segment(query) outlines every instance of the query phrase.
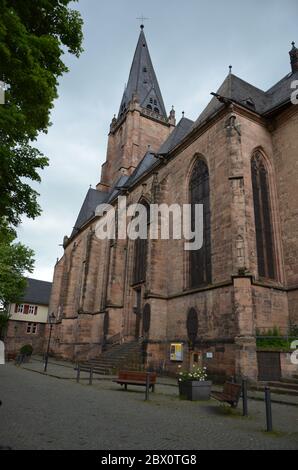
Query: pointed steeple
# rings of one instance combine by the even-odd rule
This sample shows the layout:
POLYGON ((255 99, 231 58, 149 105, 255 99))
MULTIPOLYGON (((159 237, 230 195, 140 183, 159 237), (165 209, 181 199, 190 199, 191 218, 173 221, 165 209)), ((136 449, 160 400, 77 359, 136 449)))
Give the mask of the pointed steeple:
POLYGON ((128 105, 133 99, 137 99, 141 107, 149 109, 167 119, 167 116, 163 100, 155 73, 148 48, 144 32, 144 26, 141 24, 141 29, 131 68, 127 85, 124 92, 121 103, 118 118, 128 109, 128 105))

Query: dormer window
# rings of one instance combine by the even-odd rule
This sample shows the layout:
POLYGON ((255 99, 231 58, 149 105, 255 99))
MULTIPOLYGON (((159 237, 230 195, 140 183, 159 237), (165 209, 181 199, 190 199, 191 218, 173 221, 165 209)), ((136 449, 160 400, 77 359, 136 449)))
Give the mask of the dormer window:
POLYGON ((149 103, 153 103, 153 99, 151 97, 149 101, 151 102, 149 103))
POLYGON ((145 107, 147 107, 147 109, 152 110, 152 106, 149 104, 145 107))
POLYGON ((159 109, 156 107, 154 107, 154 112, 158 114, 159 114, 159 109))
POLYGON ((147 72, 147 67, 143 67, 143 72, 147 73, 145 72, 147 72))
POLYGON ((154 105, 157 105, 157 100, 155 98, 154 103, 154 105))

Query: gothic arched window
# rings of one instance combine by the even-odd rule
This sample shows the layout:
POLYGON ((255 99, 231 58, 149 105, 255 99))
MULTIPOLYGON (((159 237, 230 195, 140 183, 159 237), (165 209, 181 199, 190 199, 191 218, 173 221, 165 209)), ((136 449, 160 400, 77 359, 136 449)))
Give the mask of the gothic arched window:
POLYGON ((273 232, 272 228, 269 189, 268 174, 261 152, 256 152, 251 159, 251 170, 253 194, 255 225, 258 270, 259 276, 262 277, 274 279, 275 277, 274 259, 273 240, 273 232))
POLYGON ((196 204, 203 204, 203 246, 198 250, 194 250, 190 251, 190 287, 193 288, 212 283, 211 249, 211 237, 210 214, 209 175, 208 167, 205 162, 199 159, 196 162, 193 168, 189 185, 191 209, 191 227, 193 232, 195 228, 194 209, 196 204))
MULTIPOLYGON (((144 282, 146 279, 147 262, 148 242, 148 236, 145 240, 139 237, 134 242, 134 259, 133 282, 134 284, 144 282)), ((150 212, 148 204, 142 203, 146 209, 146 220, 143 222, 148 225, 150 220, 149 215, 150 217, 150 212)))

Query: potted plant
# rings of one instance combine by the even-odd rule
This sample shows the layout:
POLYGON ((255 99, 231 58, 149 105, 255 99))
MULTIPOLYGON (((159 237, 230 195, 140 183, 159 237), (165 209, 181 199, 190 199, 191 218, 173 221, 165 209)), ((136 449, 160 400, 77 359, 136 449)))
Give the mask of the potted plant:
POLYGON ((32 345, 28 344, 24 345, 20 348, 20 355, 23 363, 24 362, 28 362, 33 352, 33 348, 32 345))
POLYGON ((207 380, 207 376, 206 367, 199 367, 194 365, 191 371, 184 371, 180 370, 178 377, 179 394, 181 398, 193 401, 198 400, 209 400, 210 398, 211 388, 212 382, 207 380))

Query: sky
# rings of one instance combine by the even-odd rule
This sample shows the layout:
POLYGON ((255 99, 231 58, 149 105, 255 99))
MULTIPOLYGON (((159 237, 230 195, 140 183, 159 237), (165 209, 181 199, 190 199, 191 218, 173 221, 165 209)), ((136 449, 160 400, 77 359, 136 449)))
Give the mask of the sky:
POLYGON ((49 167, 41 172, 42 183, 33 185, 40 195, 39 200, 43 213, 35 220, 24 218, 18 230, 18 240, 35 250, 35 271, 29 276, 51 282, 55 261, 63 255, 62 243, 64 235, 70 235, 83 201, 90 185, 94 188, 100 178, 101 165, 105 161, 108 131, 113 114, 117 114, 140 31, 140 16, 147 17, 144 31, 167 111, 174 105, 177 119, 185 112, 185 117, 195 120, 210 100, 210 92, 217 90, 227 74, 230 63, 234 74, 265 91, 290 71, 289 52, 293 40, 298 44, 298 0, 207 0, 112 0, 80 0, 70 6, 80 11, 84 22, 84 51, 78 59, 67 54, 62 58, 71 70, 60 79, 58 94, 51 116, 52 124, 47 134, 41 134, 35 144, 50 160, 49 167))

